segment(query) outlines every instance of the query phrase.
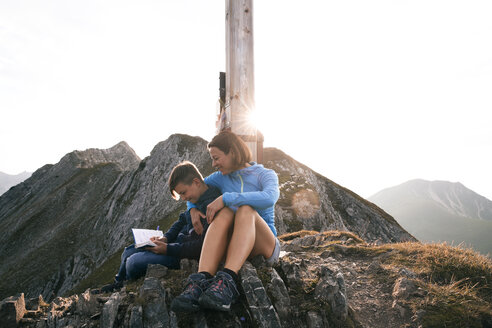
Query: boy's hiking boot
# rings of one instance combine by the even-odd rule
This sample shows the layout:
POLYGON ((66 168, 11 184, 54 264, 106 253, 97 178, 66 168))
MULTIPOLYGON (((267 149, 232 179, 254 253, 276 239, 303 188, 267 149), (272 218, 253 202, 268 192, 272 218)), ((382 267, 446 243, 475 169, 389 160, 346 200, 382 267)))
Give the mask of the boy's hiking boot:
POLYGON ((115 280, 116 281, 111 284, 108 284, 103 286, 99 289, 92 290, 91 292, 92 294, 96 294, 107 293, 117 291, 121 289, 124 285, 123 281, 119 281, 115 280))
POLYGON ((175 312, 194 312, 200 309, 199 303, 198 301, 203 292, 207 287, 209 285, 209 281, 204 274, 200 273, 194 273, 189 276, 187 282, 185 289, 180 295, 174 298, 171 304, 171 309, 175 312))
POLYGON ((237 299, 239 295, 236 284, 231 276, 227 273, 222 271, 218 271, 216 275, 212 280, 207 290, 200 296, 199 301, 200 306, 204 308, 222 311, 229 311, 231 306, 237 299))

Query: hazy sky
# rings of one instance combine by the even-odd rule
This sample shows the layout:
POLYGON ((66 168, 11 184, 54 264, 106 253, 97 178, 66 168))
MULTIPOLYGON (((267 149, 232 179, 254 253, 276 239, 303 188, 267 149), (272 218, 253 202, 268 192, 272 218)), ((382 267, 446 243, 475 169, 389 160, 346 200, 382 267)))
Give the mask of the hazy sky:
MULTIPOLYGON (((332 180, 365 197, 385 188, 416 178, 458 182, 492 200, 492 1, 409 0, 405 1, 308 1, 267 0, 254 2, 256 106, 266 145, 278 148, 332 180)), ((125 139, 142 159, 149 155, 153 147, 173 133, 197 135, 209 140, 214 136, 219 72, 225 69, 225 1, 181 0, 140 1, 68 0, 44 1, 0 0, 0 171, 11 174, 35 170, 45 164, 57 162, 68 152, 90 148, 108 148, 125 139)))

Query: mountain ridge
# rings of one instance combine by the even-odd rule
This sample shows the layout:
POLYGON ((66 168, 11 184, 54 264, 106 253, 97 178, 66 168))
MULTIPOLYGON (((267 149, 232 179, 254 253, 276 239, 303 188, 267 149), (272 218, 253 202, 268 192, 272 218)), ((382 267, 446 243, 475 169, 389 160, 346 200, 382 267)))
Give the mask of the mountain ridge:
POLYGON ((463 217, 483 220, 492 221, 492 201, 481 195, 469 189, 459 182, 451 182, 440 180, 429 181, 422 179, 413 179, 393 187, 386 188, 368 198, 369 200, 378 202, 381 196, 385 194, 390 190, 394 193, 403 188, 409 190, 413 190, 415 196, 424 197, 429 197, 451 213, 456 214, 463 217))
POLYGON ((0 195, 1 195, 14 186, 29 178, 32 174, 33 173, 25 171, 18 174, 13 175, 2 172, 0 172, 0 195))
POLYGON ((391 215, 407 230, 418 239, 424 242, 445 242, 456 245, 461 243, 465 247, 471 247, 484 254, 492 254, 492 243, 489 236, 492 232, 492 201, 467 188, 459 182, 437 181, 429 181, 421 179, 414 179, 396 186, 384 189, 370 197, 368 199, 385 210, 391 215))
MULTIPOLYGON (((0 198, 0 230, 4 232, 0 237, 0 255, 3 259, 0 271, 0 298, 14 293, 20 285, 27 296, 42 294, 47 300, 70 291, 111 258, 117 258, 123 247, 131 243, 131 227, 152 228, 158 225, 164 229, 175 220, 178 212, 184 210, 184 204, 170 198, 166 180, 174 165, 184 160, 189 160, 197 165, 205 176, 212 172, 211 161, 206 146, 207 142, 201 138, 176 133, 155 146, 150 155, 141 161, 126 143, 120 143, 106 150, 94 149, 75 151, 64 156, 57 164, 44 166, 34 172, 30 178, 11 189, 0 198), (44 265, 35 265, 42 260, 44 265)), ((265 166, 275 169, 281 182, 281 196, 276 209, 276 223, 279 234, 303 229, 326 230, 353 230, 362 237, 373 242, 391 242, 415 239, 398 225, 388 214, 323 177, 279 151, 265 149, 265 166)))
POLYGON ((149 266, 146 277, 126 284, 121 291, 110 294, 94 294, 102 284, 111 282, 117 269, 122 248, 131 242, 130 227, 169 227, 186 205, 171 199, 167 185, 167 178, 173 166, 183 160, 193 161, 205 176, 212 172, 210 157, 206 149, 206 141, 198 137, 176 134, 157 144, 148 157, 140 161, 122 144, 123 158, 113 157, 104 150, 75 151, 56 164, 42 166, 27 180, 0 197, 0 218, 2 266, 0 270, 0 299, 12 295, 0 302, 0 321, 10 327, 163 327, 289 327, 293 325, 301 327, 419 327, 434 326, 443 322, 448 326, 491 326, 492 308, 489 300, 492 263, 478 254, 444 245, 423 245, 401 227, 395 219, 381 208, 321 175, 278 149, 265 148, 264 165, 275 170, 279 178, 280 197, 276 205, 276 225, 283 251, 278 264, 271 268, 265 267, 260 259, 252 259, 239 271, 241 297, 229 313, 206 311, 186 315, 168 311, 170 302, 182 291, 181 285, 189 274, 197 270, 198 262, 182 260, 180 270, 170 270, 161 266, 149 266), (470 289, 469 283, 479 287, 470 289))

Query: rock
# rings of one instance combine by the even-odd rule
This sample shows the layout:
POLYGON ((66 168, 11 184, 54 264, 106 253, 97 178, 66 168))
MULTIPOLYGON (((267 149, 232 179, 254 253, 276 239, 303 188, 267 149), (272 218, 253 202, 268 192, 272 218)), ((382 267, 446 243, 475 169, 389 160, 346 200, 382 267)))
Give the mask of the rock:
POLYGON ((22 293, 15 296, 8 297, 0 302, 0 322, 2 323, 2 327, 9 328, 15 328, 26 312, 24 294, 22 293))
POLYGON ((405 300, 409 298, 409 296, 413 294, 417 291, 417 287, 415 283, 411 280, 405 277, 402 277, 398 278, 394 286, 392 294, 393 298, 397 299, 398 300, 405 300))
POLYGON ((283 281, 275 269, 272 268, 270 271, 271 282, 267 284, 267 289, 268 293, 271 297, 272 302, 277 312, 281 322, 286 322, 288 319, 291 304, 289 295, 286 287, 283 281))
POLYGON ((76 313, 80 314, 81 315, 89 315, 98 312, 101 306, 100 302, 98 301, 99 297, 96 297, 90 293, 90 289, 88 289, 83 293, 81 294, 76 303, 75 307, 76 313))
POLYGON ((316 240, 316 236, 311 235, 300 238, 295 238, 297 239, 293 240, 291 244, 294 245, 298 245, 307 247, 308 246, 313 246, 315 243, 317 239, 316 240))
POLYGON ((368 271, 377 273, 380 269, 381 271, 381 262, 376 260, 376 261, 371 262, 371 263, 368 267, 368 271))
POLYGON ((281 327, 280 321, 275 309, 267 295, 262 283, 257 274, 256 270, 251 263, 246 262, 239 272, 239 274, 241 281, 241 285, 245 295, 249 308, 252 313, 258 327, 281 327))
POLYGON ((149 264, 147 268, 146 277, 147 278, 151 278, 151 277, 159 279, 163 278, 167 275, 168 269, 168 268, 162 265, 156 264, 149 264))
POLYGON ((399 272, 399 273, 400 276, 404 276, 411 279, 415 279, 417 276, 418 275, 414 272, 406 268, 401 268, 399 272))
POLYGON ((192 273, 196 273, 198 269, 198 261, 189 259, 181 259, 180 262, 180 268, 185 271, 192 273))
POLYGON ((116 292, 117 293, 113 293, 109 299, 104 305, 101 318, 100 327, 103 328, 113 328, 118 312, 118 308, 120 304, 122 299, 120 294, 116 292))
POLYGON ((142 312, 143 314, 142 306, 138 305, 139 306, 133 306, 131 310, 131 313, 129 327, 132 328, 143 328, 143 317, 142 312))
POLYGON ((315 297, 329 304, 333 313, 338 320, 345 321, 348 314, 348 305, 347 303, 345 285, 343 275, 339 273, 335 275, 332 270, 327 267, 322 267, 319 281, 315 289, 315 297))
POLYGON ((323 323, 323 319, 322 318, 318 313, 313 311, 309 311, 307 314, 307 327, 310 328, 321 328, 325 327, 323 323))
POLYGON ((26 310, 37 311, 39 310, 41 306, 47 306, 47 304, 44 300, 41 294, 39 296, 35 298, 31 298, 28 300, 26 302, 25 307, 26 305, 26 310))
POLYGON ((166 304, 166 292, 160 281, 157 278, 151 277, 149 278, 145 278, 144 282, 140 290, 139 296, 144 300, 143 313, 143 323, 144 327, 153 328, 169 327, 169 316, 166 304))
POLYGON ((280 264, 282 271, 286 277, 287 283, 289 288, 301 288, 302 286, 302 281, 300 273, 300 268, 298 264, 294 262, 284 261, 283 260, 280 264))

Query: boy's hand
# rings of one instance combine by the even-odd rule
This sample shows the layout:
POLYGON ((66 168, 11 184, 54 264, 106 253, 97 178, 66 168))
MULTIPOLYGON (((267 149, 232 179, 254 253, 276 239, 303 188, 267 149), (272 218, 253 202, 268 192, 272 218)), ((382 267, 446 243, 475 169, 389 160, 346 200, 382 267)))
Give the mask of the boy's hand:
POLYGON ((160 237, 154 236, 150 238, 150 242, 151 241, 155 243, 155 241, 160 241, 166 243, 167 243, 167 237, 160 237))
POLYGON ((154 247, 149 247, 145 249, 148 250, 156 254, 159 254, 166 255, 167 251, 167 243, 159 240, 153 240, 153 242, 157 245, 154 247))
POLYGON ((207 206, 207 216, 206 214, 207 221, 210 225, 213 220, 214 220, 215 214, 223 208, 224 208, 224 204, 222 196, 220 196, 212 202, 207 206))
POLYGON ((192 224, 196 233, 200 236, 203 232, 203 226, 201 222, 200 218, 206 218, 206 215, 202 213, 198 210, 196 208, 192 208, 191 210, 190 208, 190 214, 192 222, 192 224))

